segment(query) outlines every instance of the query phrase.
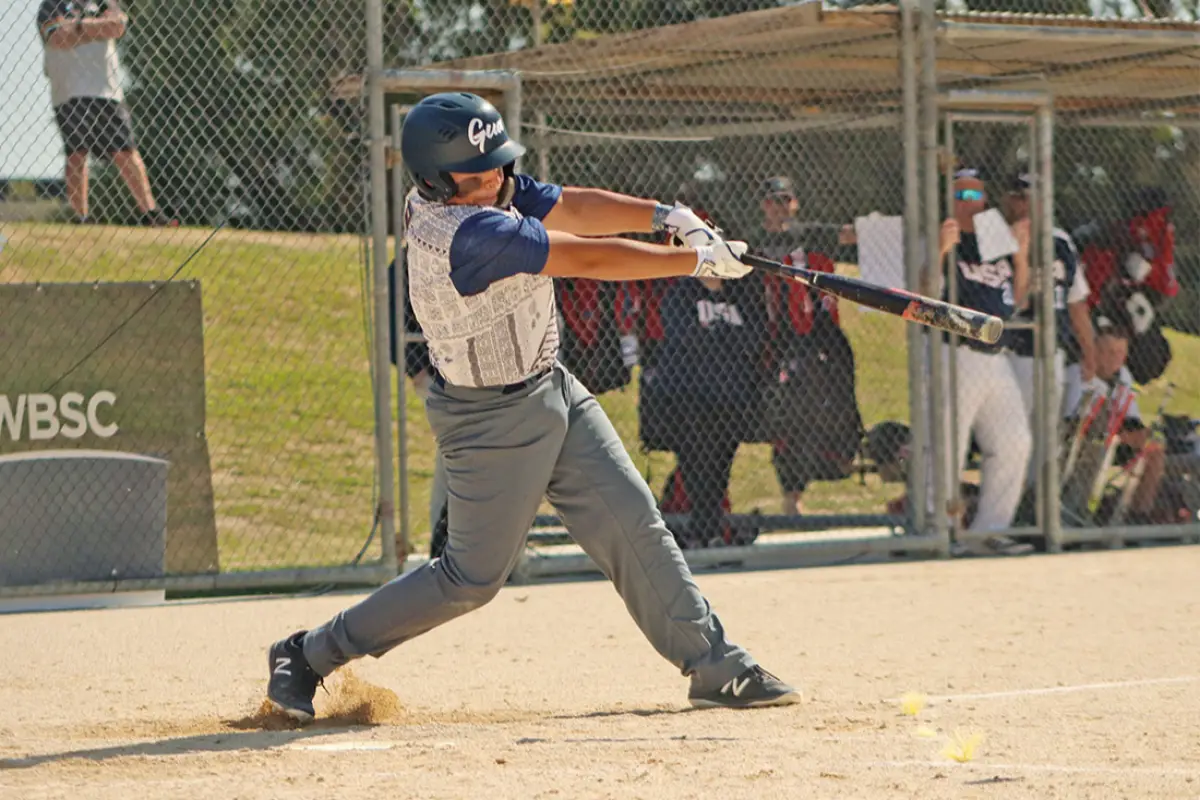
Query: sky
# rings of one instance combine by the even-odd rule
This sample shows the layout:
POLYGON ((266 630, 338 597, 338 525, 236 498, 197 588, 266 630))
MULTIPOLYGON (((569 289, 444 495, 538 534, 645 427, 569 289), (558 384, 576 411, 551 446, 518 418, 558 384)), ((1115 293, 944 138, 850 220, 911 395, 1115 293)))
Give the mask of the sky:
POLYGON ((37 34, 36 19, 38 0, 0 0, 0 178, 61 178, 64 166, 61 140, 53 119, 48 83, 43 73, 41 44, 37 34))

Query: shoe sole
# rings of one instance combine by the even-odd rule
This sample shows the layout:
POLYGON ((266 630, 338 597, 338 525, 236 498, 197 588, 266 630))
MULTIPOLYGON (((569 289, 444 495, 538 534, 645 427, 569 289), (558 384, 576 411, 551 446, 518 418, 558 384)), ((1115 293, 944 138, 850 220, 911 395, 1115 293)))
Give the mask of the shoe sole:
POLYGON ((726 708, 737 710, 803 704, 804 700, 803 696, 798 690, 772 698, 769 698, 736 705, 724 702, 709 700, 702 698, 689 698, 690 705, 698 709, 726 708))
POLYGON ((268 702, 273 710, 286 716, 300 723, 308 723, 314 721, 315 715, 299 709, 287 707, 268 697, 268 702))

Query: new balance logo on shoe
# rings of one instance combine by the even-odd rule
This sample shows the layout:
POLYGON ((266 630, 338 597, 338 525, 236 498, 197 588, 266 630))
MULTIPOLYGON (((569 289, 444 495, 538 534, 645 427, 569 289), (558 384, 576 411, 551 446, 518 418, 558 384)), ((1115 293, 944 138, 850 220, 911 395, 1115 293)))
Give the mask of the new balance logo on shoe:
POLYGON ((276 662, 273 672, 276 674, 285 675, 291 675, 291 671, 288 668, 291 662, 291 657, 279 657, 276 662))
POLYGON ((760 667, 755 666, 744 670, 741 674, 721 685, 719 689, 695 691, 689 693, 689 700, 693 706, 700 708, 751 708, 776 705, 785 705, 803 702, 800 693, 760 667))

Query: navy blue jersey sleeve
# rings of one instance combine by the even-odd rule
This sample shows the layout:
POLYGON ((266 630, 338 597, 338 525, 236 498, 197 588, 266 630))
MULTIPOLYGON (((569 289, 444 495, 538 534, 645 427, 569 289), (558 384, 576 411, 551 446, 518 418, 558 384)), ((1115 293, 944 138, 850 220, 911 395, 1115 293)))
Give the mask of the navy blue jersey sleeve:
POLYGON ((562 187, 554 184, 543 183, 523 174, 516 174, 515 179, 515 190, 512 205, 525 216, 544 220, 557 203, 562 193, 562 187))
POLYGON ((452 240, 449 255, 451 280, 460 294, 466 296, 479 294, 496 282, 522 273, 539 274, 545 266, 549 252, 549 237, 540 220, 530 217, 520 218, 492 209, 469 217, 459 227, 452 240))

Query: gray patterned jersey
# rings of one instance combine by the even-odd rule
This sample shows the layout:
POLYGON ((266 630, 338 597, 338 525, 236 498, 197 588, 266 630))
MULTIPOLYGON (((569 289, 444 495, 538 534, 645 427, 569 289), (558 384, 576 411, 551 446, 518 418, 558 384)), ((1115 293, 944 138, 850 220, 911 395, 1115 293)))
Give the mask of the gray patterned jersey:
MULTIPOLYGON (((450 278, 450 250, 455 234, 464 221, 477 214, 498 212, 478 206, 450 205, 427 202, 412 191, 407 200, 408 222, 406 232, 409 290, 413 309, 427 340, 432 363, 445 380, 455 385, 474 387, 497 386, 517 383, 552 366, 557 356, 559 341, 552 279, 543 275, 517 274, 494 283, 477 295, 461 296, 450 278)), ((516 208, 502 212, 520 218, 516 208)))

